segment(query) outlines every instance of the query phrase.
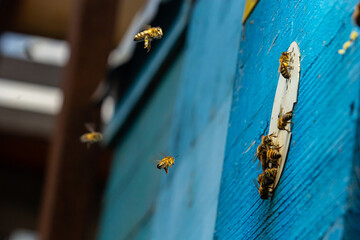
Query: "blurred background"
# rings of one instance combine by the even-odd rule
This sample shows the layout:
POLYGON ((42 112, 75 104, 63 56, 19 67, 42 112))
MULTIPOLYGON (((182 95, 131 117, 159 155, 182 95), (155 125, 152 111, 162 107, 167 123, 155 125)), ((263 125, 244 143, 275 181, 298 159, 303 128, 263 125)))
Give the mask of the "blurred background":
MULTIPOLYGON (((113 117, 115 98, 119 94, 117 86, 110 81, 120 74, 116 72, 109 75, 111 69, 116 69, 131 59, 136 46, 132 37, 156 16, 161 1, 131 0, 119 1, 67 0, 63 1, 33 0, 0 0, 0 6, 0 162, 0 239, 39 239, 39 228, 46 232, 42 239, 54 239, 55 225, 62 224, 74 235, 60 235, 58 239, 91 239, 96 237, 102 195, 109 172, 109 165, 112 151, 108 148, 93 146, 88 150, 79 140, 80 135, 88 131, 85 127, 85 123, 94 123, 97 131, 101 131, 103 126, 113 117), (71 212, 84 222, 75 226, 70 223, 61 223, 62 218, 54 222, 50 221, 60 212, 72 219, 71 212), (69 138, 74 144, 70 146, 62 146, 69 138), (87 205, 77 212, 78 205, 87 205), (77 192, 84 194, 83 198, 79 199, 77 192), (65 181, 71 175, 70 183, 65 181), (75 181, 82 182, 76 186, 75 181), (84 173, 78 173, 79 168, 84 173), (64 194, 57 200, 59 194, 64 194), (57 158, 52 152, 61 157, 57 158), (79 118, 77 114, 84 116, 79 118), (73 230, 68 226, 74 226, 73 230)), ((141 45, 138 50, 142 58, 148 57, 141 45)), ((128 84, 124 84, 120 92, 125 92, 128 84)))
POLYGON ((359 1, 332 1, 177 0, 0 0, 0 239, 13 240, 149 239, 153 240, 194 239, 357 239, 359 235, 360 163, 359 79, 360 71, 359 41, 354 39, 341 56, 338 51, 358 27, 351 18, 359 1), (301 55, 299 98, 295 109, 293 135, 285 170, 272 200, 262 201, 252 181, 260 174, 252 160, 262 135, 267 132, 278 79, 279 57, 294 40, 299 44, 301 55), (135 34, 145 29, 147 25, 160 26, 164 34, 163 38, 151 42, 151 49, 148 53, 143 42, 133 42, 135 34), (88 146, 80 141, 80 136, 88 132, 87 124, 93 125, 95 131, 102 133, 103 141, 88 146), (155 167, 163 155, 178 156, 168 174, 155 167))

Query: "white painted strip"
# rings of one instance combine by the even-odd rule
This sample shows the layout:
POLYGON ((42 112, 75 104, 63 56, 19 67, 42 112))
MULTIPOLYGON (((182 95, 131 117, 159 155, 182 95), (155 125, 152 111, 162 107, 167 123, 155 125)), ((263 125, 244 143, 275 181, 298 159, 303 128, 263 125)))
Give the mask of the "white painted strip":
POLYGON ((58 113, 62 105, 63 98, 61 90, 59 88, 27 83, 5 79, 0 78, 0 106, 10 108, 41 113, 45 114, 54 115, 58 113))
POLYGON ((57 40, 49 38, 35 36, 10 32, 5 32, 0 38, 0 48, 2 55, 19 59, 24 59, 29 60, 35 62, 58 66, 64 66, 68 60, 70 53, 70 49, 69 45, 66 41, 62 40, 57 40))

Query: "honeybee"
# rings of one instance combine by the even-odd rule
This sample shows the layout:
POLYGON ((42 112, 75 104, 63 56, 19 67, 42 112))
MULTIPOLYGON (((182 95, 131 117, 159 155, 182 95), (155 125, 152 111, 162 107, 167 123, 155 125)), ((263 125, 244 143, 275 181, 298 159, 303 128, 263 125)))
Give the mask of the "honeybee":
POLYGON ((257 180, 260 185, 260 186, 267 187, 274 183, 276 176, 277 172, 277 168, 272 168, 270 169, 266 169, 263 173, 259 175, 257 180))
MULTIPOLYGON (((256 160, 256 156, 259 160, 259 164, 260 164, 261 162, 262 168, 264 171, 267 168, 268 162, 266 154, 267 150, 267 149, 264 143, 260 143, 258 147, 257 146, 257 151, 255 155, 254 156, 253 162, 257 161, 256 160)), ((258 164, 258 167, 256 168, 259 168, 259 166, 258 164)))
POLYGON ((293 111, 290 111, 284 114, 281 114, 281 110, 278 116, 278 124, 277 122, 278 129, 288 131, 286 132, 290 132, 290 130, 286 129, 287 124, 293 124, 293 122, 291 122, 291 120, 293 116, 293 111))
POLYGON ((264 136, 262 136, 262 141, 258 147, 257 149, 257 153, 255 154, 253 162, 255 162, 255 156, 260 160, 259 164, 261 163, 263 171, 268 167, 269 160, 270 160, 274 163, 273 159, 270 159, 267 155, 270 150, 273 151, 272 149, 280 149, 275 142, 276 135, 275 137, 273 132, 272 134, 264 136))
POLYGON ((290 53, 286 52, 282 52, 282 53, 279 60, 279 66, 278 73, 280 72, 283 77, 287 79, 290 78, 290 73, 288 68, 290 61, 290 53))
POLYGON ((260 198, 264 200, 269 198, 270 196, 271 198, 271 194, 272 188, 271 188, 267 186, 261 186, 261 185, 260 183, 260 188, 254 179, 253 180, 253 181, 256 187, 257 188, 260 195, 260 198))
POLYGON ((259 192, 261 200, 262 199, 268 199, 272 194, 272 188, 269 186, 274 183, 276 177, 277 171, 276 167, 271 169, 267 169, 261 174, 259 176, 257 180, 260 186, 260 188, 254 179, 253 180, 253 181, 259 192))
POLYGON ((360 3, 358 3, 353 13, 352 18, 353 20, 357 25, 358 26, 360 27, 360 3))
POLYGON ((144 41, 144 48, 148 49, 147 50, 147 52, 149 52, 151 48, 151 41, 155 39, 161 39, 163 35, 163 32, 161 28, 159 27, 155 27, 147 26, 146 30, 143 31, 135 35, 134 40, 134 41, 138 42, 140 41, 144 41))
POLYGON ((275 144, 275 139, 276 137, 273 132, 272 134, 264 136, 262 136, 262 143, 268 148, 275 146, 277 146, 277 144, 275 144))
POLYGON ((94 131, 94 128, 92 124, 85 124, 86 129, 90 132, 85 134, 81 135, 80 140, 81 142, 86 143, 87 143, 87 147, 89 148, 91 144, 98 142, 103 140, 103 137, 101 133, 99 132, 94 131))
POLYGON ((161 161, 160 159, 157 165, 157 168, 160 169, 164 169, 166 173, 167 175, 168 173, 168 167, 171 167, 171 169, 173 164, 174 166, 175 158, 176 157, 169 156, 165 156, 161 161))

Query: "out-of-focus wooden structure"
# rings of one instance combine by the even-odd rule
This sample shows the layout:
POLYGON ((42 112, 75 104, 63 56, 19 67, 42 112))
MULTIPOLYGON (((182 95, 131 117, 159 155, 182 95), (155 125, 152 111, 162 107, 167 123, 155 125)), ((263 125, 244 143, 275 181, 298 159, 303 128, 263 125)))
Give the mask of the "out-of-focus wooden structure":
POLYGON ((50 160, 45 185, 45 189, 40 226, 40 236, 41 240, 72 239, 87 239, 87 217, 90 213, 89 200, 94 188, 94 175, 100 155, 99 149, 95 146, 89 149, 79 141, 79 137, 84 131, 84 124, 90 121, 99 126, 100 110, 90 101, 92 96, 107 70, 107 57, 111 50, 116 12, 117 0, 78 0, 74 2, 72 14, 70 18, 72 23, 69 30, 69 39, 71 50, 71 56, 65 68, 63 79, 63 87, 64 101, 62 110, 57 120, 50 156, 50 160))
MULTIPOLYGON (((64 0, 60 1, 54 0, 16 0, 12 5, 17 4, 15 13, 11 27, 9 30, 36 35, 46 36, 51 38, 66 39, 68 27, 70 23, 71 8, 75 0, 64 0)), ((118 2, 116 12, 114 39, 114 44, 117 44, 121 39, 131 22, 135 14, 144 7, 148 0, 117 0, 118 2)))
POLYGON ((0 78, 46 86, 63 87, 65 97, 63 110, 55 125, 55 116, 14 109, 0 107, 0 135, 1 143, 0 150, 1 188, 4 194, 0 202, 0 238, 19 228, 34 230, 39 219, 38 212, 42 208, 41 222, 40 226, 42 239, 87 239, 94 237, 94 202, 99 200, 101 185, 107 173, 105 160, 109 158, 110 153, 101 156, 102 162, 96 161, 99 151, 92 147, 89 152, 79 141, 79 136, 86 131, 84 123, 90 121, 98 122, 98 109, 91 105, 90 98, 98 83, 105 78, 107 67, 107 55, 120 41, 136 13, 146 6, 147 0, 65 0, 61 1, 49 0, 0 0, 0 34, 7 31, 70 41, 72 55, 63 75, 63 67, 1 56, 0 67, 0 78), (40 199, 45 166, 49 164, 44 197, 44 207, 40 207, 41 203, 40 199), (57 129, 51 138, 53 128, 57 129), (53 147, 49 141, 52 137, 53 147))

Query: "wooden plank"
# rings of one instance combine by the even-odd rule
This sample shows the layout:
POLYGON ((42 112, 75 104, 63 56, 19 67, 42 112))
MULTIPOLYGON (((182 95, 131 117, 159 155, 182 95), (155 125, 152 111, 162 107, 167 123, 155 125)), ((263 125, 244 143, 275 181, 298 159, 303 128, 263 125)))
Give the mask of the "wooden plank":
POLYGON ((94 174, 100 150, 95 145, 89 149, 79 141, 79 136, 85 131, 83 123, 92 122, 99 125, 99 109, 92 106, 91 97, 101 79, 103 79, 107 66, 107 58, 110 51, 113 37, 114 25, 117 0, 76 0, 74 4, 69 35, 69 40, 71 48, 71 55, 65 70, 63 86, 64 100, 63 108, 57 120, 50 156, 45 187, 45 192, 40 224, 40 239, 88 239, 87 233, 88 217, 91 212, 89 208, 94 184, 94 174))
MULTIPOLYGON (((254 20, 253 24, 246 23, 245 38, 240 44, 237 74, 235 81, 222 180, 214 239, 338 239, 346 236, 350 238, 356 236, 344 234, 344 220, 348 207, 348 189, 354 154, 356 147, 355 139, 359 113, 359 92, 360 58, 359 43, 355 44, 342 56, 337 53, 347 39, 353 27, 350 22, 352 10, 357 1, 340 2, 336 1, 317 1, 313 2, 299 1, 287 3, 260 1, 248 20, 254 20), (252 180, 260 173, 256 170, 256 164, 252 164, 252 158, 256 150, 255 146, 260 142, 260 136, 268 130, 268 120, 271 113, 277 82, 278 61, 281 53, 286 50, 292 41, 298 42, 301 50, 301 70, 298 100, 293 121, 292 140, 286 165, 272 201, 261 201, 252 180), (246 151, 255 139, 256 143, 250 150, 246 151)), ((353 223, 359 222, 359 218, 353 218, 353 223)))

